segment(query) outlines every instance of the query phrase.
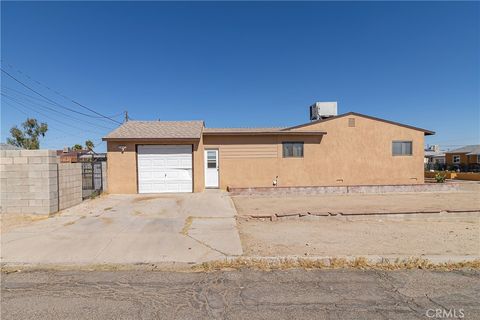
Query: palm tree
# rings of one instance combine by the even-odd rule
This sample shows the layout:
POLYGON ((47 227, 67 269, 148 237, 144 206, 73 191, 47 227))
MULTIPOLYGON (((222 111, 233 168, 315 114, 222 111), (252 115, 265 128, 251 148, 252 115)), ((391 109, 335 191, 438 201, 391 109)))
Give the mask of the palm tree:
POLYGON ((86 148, 89 150, 93 150, 94 146, 95 147, 93 142, 90 140, 86 140, 85 143, 86 148))

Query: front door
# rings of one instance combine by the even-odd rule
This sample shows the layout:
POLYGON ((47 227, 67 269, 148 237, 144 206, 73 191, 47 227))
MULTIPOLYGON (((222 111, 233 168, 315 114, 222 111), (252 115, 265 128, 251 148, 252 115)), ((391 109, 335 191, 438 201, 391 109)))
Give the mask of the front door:
POLYGON ((219 173, 218 154, 218 150, 205 150, 205 187, 210 188, 219 188, 219 173))

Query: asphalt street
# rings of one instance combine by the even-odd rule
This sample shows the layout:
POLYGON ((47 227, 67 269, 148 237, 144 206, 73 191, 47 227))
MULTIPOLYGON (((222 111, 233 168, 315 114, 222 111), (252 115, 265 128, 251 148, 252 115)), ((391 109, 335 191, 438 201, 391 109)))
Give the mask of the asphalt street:
POLYGON ((421 270, 401 271, 321 270, 308 271, 304 270, 274 271, 269 272, 249 270, 202 273, 192 273, 147 271, 86 272, 82 271, 20 272, 2 275, 1 319, 220 319, 379 319, 480 319, 480 271, 468 271, 438 272, 421 270))

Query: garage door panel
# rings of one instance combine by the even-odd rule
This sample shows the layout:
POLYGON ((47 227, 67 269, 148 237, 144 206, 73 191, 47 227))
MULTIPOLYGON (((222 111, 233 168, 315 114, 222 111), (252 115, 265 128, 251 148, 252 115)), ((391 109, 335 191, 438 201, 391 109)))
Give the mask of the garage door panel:
POLYGON ((170 180, 172 181, 166 181, 165 188, 166 191, 164 192, 191 192, 191 184, 189 184, 184 181, 174 180, 170 180))
POLYGON ((190 170, 171 170, 165 172, 166 175, 165 180, 169 181, 170 180, 176 180, 182 182, 190 182, 192 179, 192 171, 190 170))
POLYGON ((162 183, 144 183, 139 189, 139 193, 149 193, 168 192, 166 191, 165 190, 165 185, 162 183))
POLYGON ((150 160, 150 166, 153 167, 157 167, 159 166, 164 167, 166 163, 167 162, 163 159, 154 159, 150 160))
POLYGON ((183 192, 192 192, 192 149, 190 145, 151 145, 147 146, 138 146, 138 169, 139 193, 183 192))

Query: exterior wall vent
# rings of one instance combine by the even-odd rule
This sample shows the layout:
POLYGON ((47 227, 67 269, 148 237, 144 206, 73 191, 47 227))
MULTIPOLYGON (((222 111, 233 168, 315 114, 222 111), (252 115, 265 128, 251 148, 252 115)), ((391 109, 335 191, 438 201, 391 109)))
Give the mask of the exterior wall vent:
POLYGON ((337 102, 317 102, 310 106, 310 121, 314 121, 331 117, 336 116, 338 115, 337 110, 337 102))
POLYGON ((350 127, 354 127, 356 126, 355 119, 356 118, 349 118, 348 121, 348 126, 350 127))

